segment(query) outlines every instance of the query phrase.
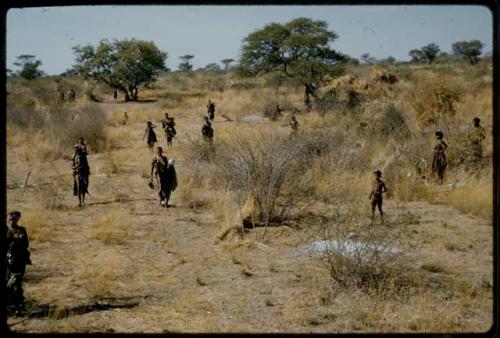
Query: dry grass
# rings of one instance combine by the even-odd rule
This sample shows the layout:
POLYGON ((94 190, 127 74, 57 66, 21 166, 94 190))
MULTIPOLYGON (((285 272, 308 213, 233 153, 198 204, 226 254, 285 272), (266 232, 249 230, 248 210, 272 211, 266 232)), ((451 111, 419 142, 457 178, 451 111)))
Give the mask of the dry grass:
POLYGON ((110 245, 124 244, 132 236, 130 228, 132 225, 130 221, 131 215, 123 211, 118 211, 100 218, 92 222, 90 225, 92 229, 92 237, 100 241, 105 244, 110 245))
POLYGON ((483 217, 486 219, 491 219, 493 212, 493 194, 492 181, 486 181, 475 182, 471 182, 467 185, 461 188, 457 188, 449 192, 444 194, 443 198, 446 202, 445 203, 465 213, 483 217))
MULTIPOLYGON (((90 152, 92 198, 86 208, 75 208, 68 161, 56 160, 74 143, 73 136, 53 142, 57 134, 53 128, 50 137, 39 129, 24 129, 13 119, 7 126, 9 184, 21 182, 28 167, 36 169, 32 189, 9 188, 7 207, 20 209, 32 241, 35 265, 28 267, 26 294, 29 299, 56 307, 48 318, 28 319, 14 328, 31 332, 114 331, 121 332, 285 332, 438 332, 485 331, 491 322, 491 227, 483 223, 492 216, 490 170, 483 170, 476 181, 456 163, 464 135, 458 128, 469 122, 472 115, 479 115, 486 125, 491 123, 491 75, 483 70, 402 65, 387 68, 400 80, 389 85, 369 78, 371 67, 360 66, 354 69, 363 99, 354 108, 330 109, 324 116, 318 111, 298 113, 299 135, 291 140, 285 117, 263 122, 240 122, 239 117, 264 114, 263 108, 278 101, 289 108, 302 108, 303 90, 263 79, 239 79, 230 74, 171 74, 162 75, 154 88, 143 91, 140 97, 158 100, 150 103, 85 103, 83 99, 65 112, 84 124, 79 132, 94 129, 94 124, 77 116, 92 106, 102 110, 103 141, 100 153, 90 152), (320 222, 343 223, 349 231, 363 238, 393 241, 406 254, 397 261, 375 260, 373 265, 338 260, 331 267, 346 269, 333 271, 316 264, 300 250, 311 241, 323 238, 320 222), (179 186, 172 196, 173 209, 159 208, 156 192, 146 187, 151 157, 141 139, 147 119, 157 124, 166 110, 176 117, 178 134, 167 156, 176 159, 179 186), (267 164, 298 145, 307 151, 282 167, 286 174, 275 200, 280 208, 293 198, 289 213, 281 225, 268 228, 264 239, 262 228, 242 230, 242 221, 248 186, 271 187, 265 175, 280 166, 267 164), (434 144, 433 133, 442 121, 418 131, 430 108, 448 109, 450 167, 445 182, 460 182, 453 189, 420 179, 419 165, 410 155, 418 156, 429 162, 434 144), (387 223, 368 226, 372 169, 381 168, 389 191, 385 204, 387 223), (132 309, 118 309, 63 317, 64 308, 117 298, 140 298, 140 305, 132 309), (238 156, 253 154, 249 186, 237 180, 231 185, 224 166, 238 156), (216 102, 215 143, 212 150, 201 140, 200 127, 209 97, 216 102), (460 100, 445 108, 434 95, 442 77, 452 88, 465 90, 460 100), (412 95, 412 91, 433 97, 429 104, 412 95), (124 110, 128 112, 129 124, 121 125, 124 110), (432 79, 429 89, 416 81, 432 79), (221 122, 220 113, 232 118, 233 122, 221 122), (347 283, 332 283, 333 276, 347 283), (401 125, 407 126, 408 134, 401 133, 401 125), (464 78, 469 86, 458 86, 464 78), (425 202, 438 202, 454 208, 425 202)), ((40 87, 33 92, 21 82, 14 84, 19 95, 36 95, 37 110, 49 104, 40 87)), ((110 93, 96 87, 95 94, 102 98, 110 98, 110 93)), ((491 157, 491 136, 485 143, 485 156, 491 157)))
POLYGON ((26 224, 27 232, 28 232, 30 241, 37 242, 50 242, 52 238, 54 229, 53 222, 53 213, 49 210, 48 210, 40 204, 30 205, 30 208, 22 213, 22 223, 26 224))

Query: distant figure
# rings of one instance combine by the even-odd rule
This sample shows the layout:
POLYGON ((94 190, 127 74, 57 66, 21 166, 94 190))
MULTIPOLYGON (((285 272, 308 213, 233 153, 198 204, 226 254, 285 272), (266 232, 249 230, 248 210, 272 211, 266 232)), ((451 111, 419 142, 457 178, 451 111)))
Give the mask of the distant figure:
POLYGON ((115 91, 114 89, 113 94, 114 101, 117 101, 118 94, 116 89, 115 91))
POLYGON ((155 143, 157 143, 157 139, 156 135, 153 129, 157 127, 153 125, 151 121, 148 121, 147 124, 144 136, 143 137, 143 141, 146 136, 147 136, 147 141, 148 149, 149 147, 151 153, 153 152, 153 148, 155 143))
POLYGON ((168 160, 166 156, 163 156, 163 150, 159 145, 157 148, 157 154, 153 160, 151 167, 150 182, 149 182, 152 187, 153 179, 153 174, 155 175, 160 189, 158 194, 160 199, 160 205, 167 208, 169 207, 168 202, 172 191, 176 189, 177 185, 177 181, 175 169, 174 164, 176 163, 172 160, 168 160))
POLYGON ((387 189, 384 182, 380 179, 381 175, 380 169, 373 172, 374 175, 374 179, 372 183, 372 189, 369 198, 371 201, 372 220, 374 219, 375 211, 376 206, 380 213, 381 217, 381 221, 384 222, 383 215, 382 207, 383 201, 383 193, 387 193, 387 189))
POLYGON ((165 129, 165 134, 167 141, 167 145, 170 149, 172 146, 172 139, 176 136, 176 132, 175 125, 174 117, 172 117, 167 120, 167 121, 165 129))
POLYGON ((205 141, 211 144, 213 143, 214 131, 208 118, 209 117, 204 117, 204 123, 201 130, 202 131, 202 135, 205 141))
MULTIPOLYGON (((164 131, 166 142, 167 140, 167 147, 171 147, 172 141, 172 139, 175 135, 173 131, 172 130, 173 126, 172 125, 172 118, 170 118, 167 112, 164 112, 164 117, 161 121, 162 127, 164 131)), ((175 125, 175 122, 173 122, 173 125, 175 125)))
POLYGON ((290 136, 295 136, 297 134, 298 128, 298 121, 296 119, 295 115, 292 115, 290 119, 290 122, 291 132, 290 136))
POLYGON ((19 316, 23 315, 25 308, 24 292, 22 286, 23 278, 25 273, 26 265, 31 265, 30 254, 28 249, 29 245, 28 235, 26 229, 18 224, 21 214, 19 211, 11 211, 8 215, 8 225, 6 235, 6 260, 7 304, 15 306, 15 315, 19 316))
POLYGON ((482 159, 483 147, 483 141, 486 137, 486 132, 484 128, 480 124, 480 118, 476 117, 473 120, 473 125, 469 131, 470 153, 470 164, 476 167, 480 165, 482 159))
POLYGON ((207 106, 207 110, 208 114, 207 115, 210 120, 210 121, 214 120, 215 114, 215 106, 214 102, 213 102, 209 99, 207 106))
POLYGON ((278 103, 276 106, 276 111, 277 115, 282 115, 282 110, 280 106, 279 105, 278 103))
POLYGON ((76 100, 76 94, 73 88, 71 88, 67 91, 67 95, 68 101, 72 102, 76 100))
POLYGON ((72 159, 72 167, 74 180, 73 191, 74 195, 79 197, 79 207, 83 207, 85 204, 85 196, 88 192, 90 170, 87 158, 87 148, 85 143, 83 137, 80 136, 79 143, 74 146, 75 152, 72 159))
POLYGON ((122 124, 125 125, 128 123, 129 117, 127 113, 128 112, 124 112, 123 120, 122 124))
POLYGON ((447 166, 447 162, 445 152, 448 146, 443 140, 444 134, 440 131, 435 133, 437 141, 439 141, 434 148, 433 158, 432 165, 432 174, 437 173, 438 179, 438 184, 442 184, 444 177, 444 173, 447 166))
POLYGON ((65 96, 64 97, 64 92, 59 86, 57 89, 57 93, 58 99, 60 102, 64 102, 65 96))

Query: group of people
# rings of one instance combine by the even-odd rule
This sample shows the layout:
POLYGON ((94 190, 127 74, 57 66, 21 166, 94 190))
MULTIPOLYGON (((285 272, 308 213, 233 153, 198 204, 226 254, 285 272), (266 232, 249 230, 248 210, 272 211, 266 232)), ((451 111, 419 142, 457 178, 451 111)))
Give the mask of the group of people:
MULTIPOLYGON (((6 277, 9 305, 13 307, 15 315, 22 315, 25 310, 25 304, 22 285, 22 281, 27 265, 31 264, 28 235, 25 228, 18 224, 21 215, 20 211, 11 211, 8 215, 7 240, 7 270, 6 277)), ((177 177, 175 167, 175 161, 166 157, 161 146, 157 146, 155 155, 152 161, 148 185, 153 189, 155 177, 159 190, 158 194, 161 207, 168 208, 171 192, 177 188, 177 177)), ((85 206, 85 196, 88 192, 90 169, 87 157, 87 146, 83 137, 80 137, 77 144, 73 148, 72 167, 74 179, 73 193, 79 197, 79 206, 85 206)), ((447 164, 446 152, 448 145, 444 140, 444 133, 438 130, 435 134, 437 142, 434 148, 432 163, 432 174, 437 176, 438 184, 442 184, 447 164)), ((379 212, 383 223, 384 220, 383 203, 383 196, 388 190, 382 178, 381 170, 374 170, 372 185, 369 197, 371 205, 371 218, 374 219, 376 208, 379 212)), ((473 125, 469 133, 470 153, 470 163, 480 163, 483 151, 483 141, 486 137, 485 129, 480 125, 480 119, 476 116, 473 120, 473 125)), ((214 131, 212 125, 215 115, 215 105, 210 99, 202 128, 202 137, 211 144, 213 143, 214 131)), ((166 111, 160 125, 164 130, 168 148, 172 147, 172 140, 176 134, 174 117, 170 117, 166 111)), ((143 140, 147 135, 147 144, 152 152, 157 139, 154 130, 155 126, 148 120, 145 134, 143 140)), ((297 135, 298 125, 296 117, 292 114, 289 121, 292 136, 297 135)), ((125 124, 128 120, 128 114, 124 113, 125 124)))
MULTIPOLYGON (((480 123, 480 118, 475 117, 472 122, 472 126, 469 131, 468 136, 470 148, 469 153, 469 157, 467 161, 467 166, 469 169, 476 168, 480 165, 483 155, 483 141, 486 137, 486 132, 484 128, 480 123)), ((445 171, 448 163, 445 151, 448 147, 447 143, 443 140, 444 136, 443 132, 437 131, 435 135, 438 141, 434 148, 432 164, 432 174, 437 176, 438 185, 443 183, 445 171)))
POLYGON ((57 93, 58 99, 62 102, 66 101, 71 102, 77 101, 76 100, 76 93, 74 89, 72 88, 68 89, 65 93, 61 86, 57 88, 57 93))
MULTIPOLYGON (((167 142, 167 147, 170 148, 172 147, 172 141, 174 137, 175 137, 177 133, 175 127, 175 117, 169 117, 168 112, 164 112, 164 117, 161 121, 162 127, 164 131, 164 135, 167 142)), ((154 130, 157 126, 153 125, 151 121, 147 121, 146 129, 142 140, 146 139, 147 146, 152 153, 154 146, 158 141, 156 134, 154 130)))

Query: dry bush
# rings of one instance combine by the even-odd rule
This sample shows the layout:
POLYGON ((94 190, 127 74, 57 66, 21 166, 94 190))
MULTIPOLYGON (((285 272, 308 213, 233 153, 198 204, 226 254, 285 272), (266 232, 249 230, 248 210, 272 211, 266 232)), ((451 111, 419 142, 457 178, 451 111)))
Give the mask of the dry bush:
POLYGON ((464 90, 457 79, 450 76, 438 75, 434 73, 416 73, 413 85, 406 93, 406 97, 404 101, 408 102, 413 108, 417 114, 417 126, 425 127, 435 123, 439 129, 446 123, 446 119, 453 117, 456 111, 456 105, 460 100, 464 90))
POLYGON ((397 106, 391 101, 386 107, 383 114, 378 121, 374 123, 379 133, 386 136, 391 135, 397 138, 405 138, 409 136, 409 129, 408 125, 406 121, 405 115, 401 108, 397 106))
POLYGON ((15 126, 21 128, 39 128, 43 127, 44 119, 44 113, 36 103, 35 99, 21 95, 7 95, 7 124, 15 126))
POLYGON ((300 197, 300 184, 298 184, 310 162, 315 156, 326 155, 328 151, 336 146, 335 139, 332 135, 318 132, 305 133, 295 138, 260 132, 256 131, 247 136, 237 132, 232 135, 231 140, 225 140, 219 144, 215 161, 217 168, 217 176, 223 178, 224 183, 229 189, 240 193, 240 202, 250 197, 254 198, 258 211, 258 218, 256 222, 267 226, 270 222, 280 222, 284 220, 290 210, 300 197))
POLYGON ((353 74, 348 74, 335 79, 329 77, 325 77, 325 85, 319 89, 315 107, 318 111, 323 113, 325 112, 337 110, 344 111, 348 109, 353 109, 360 105, 364 98, 364 94, 369 85, 365 82, 359 80, 357 75, 353 74))
POLYGON ((104 113, 97 105, 86 105, 76 108, 77 107, 66 108, 51 112, 49 117, 45 124, 47 135, 51 142, 54 148, 54 153, 62 157, 71 151, 71 146, 77 142, 79 137, 83 137, 91 151, 98 152, 105 150, 107 145, 107 137, 105 127, 106 118, 104 113))
POLYGON ((92 151, 101 151, 106 148, 105 115, 101 109, 94 105, 86 105, 80 106, 76 104, 69 105, 58 102, 55 94, 46 88, 40 87, 40 81, 29 83, 28 92, 9 96, 7 107, 7 123, 19 127, 32 129, 32 134, 39 130, 43 135, 43 143, 47 143, 51 146, 41 150, 45 154, 43 157, 54 159, 64 157, 68 157, 72 146, 80 136, 84 137, 92 151))
MULTIPOLYGON (((361 225, 357 230, 345 224, 347 217, 339 212, 337 216, 338 221, 335 225, 323 225, 323 238, 326 242, 326 248, 321 257, 321 262, 329 270, 332 281, 341 288, 356 288, 366 291, 374 290, 381 291, 388 287, 394 288, 400 288, 413 281, 408 276, 409 271, 405 266, 405 256, 398 252, 396 247, 398 235, 394 230, 376 229, 371 225, 361 225)), ((349 215, 349 222, 355 222, 353 215, 349 215)))
POLYGON ((396 83, 399 81, 396 75, 390 72, 389 71, 388 69, 379 67, 374 67, 371 72, 370 75, 371 80, 373 81, 386 83, 391 85, 396 83))

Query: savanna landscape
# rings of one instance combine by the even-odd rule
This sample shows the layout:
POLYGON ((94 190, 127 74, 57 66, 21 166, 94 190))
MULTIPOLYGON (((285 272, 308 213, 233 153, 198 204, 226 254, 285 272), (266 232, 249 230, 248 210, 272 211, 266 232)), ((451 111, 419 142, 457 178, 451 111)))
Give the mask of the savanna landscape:
MULTIPOLYGON (((20 222, 28 231, 33 265, 29 265, 23 282, 27 311, 22 317, 8 317, 10 328, 17 332, 125 332, 144 333, 201 332, 280 332, 287 333, 430 332, 435 333, 486 332, 493 322, 492 58, 467 59, 436 53, 430 61, 416 51, 414 61, 356 59, 336 54, 336 62, 309 63, 290 52, 288 68, 267 58, 259 39, 288 28, 294 34, 292 25, 258 30, 244 41, 242 57, 231 66, 200 69, 158 70, 150 80, 130 92, 91 77, 90 49, 75 48, 77 68, 60 76, 10 76, 7 80, 7 209, 22 211, 20 222), (170 208, 160 207, 156 189, 147 187, 153 155, 143 139, 146 122, 151 120, 167 158, 175 160, 178 184, 170 199, 170 208), (73 193, 72 148, 81 136, 87 141, 91 176, 86 206, 80 208, 73 193), (388 190, 384 197, 384 222, 377 213, 372 221, 369 196, 375 169, 380 169, 388 190), (448 165, 442 185, 431 172, 436 130, 445 133, 448 165), (469 134, 473 117, 479 117, 486 131, 482 161, 471 164, 469 134), (200 131, 209 98, 216 104, 213 144, 205 142, 200 131), (165 111, 175 118, 177 134, 168 149, 160 123, 165 111), (77 93, 75 101, 60 100, 57 89, 65 91, 71 88, 77 93), (288 120, 293 114, 299 123, 297 133, 292 133, 288 120)), ((307 52, 322 50, 334 37, 314 35, 328 28, 302 18, 293 24, 316 29, 309 41, 307 31, 289 44, 304 44, 307 52)), ((118 63, 134 57, 133 53, 118 59, 118 63)))

